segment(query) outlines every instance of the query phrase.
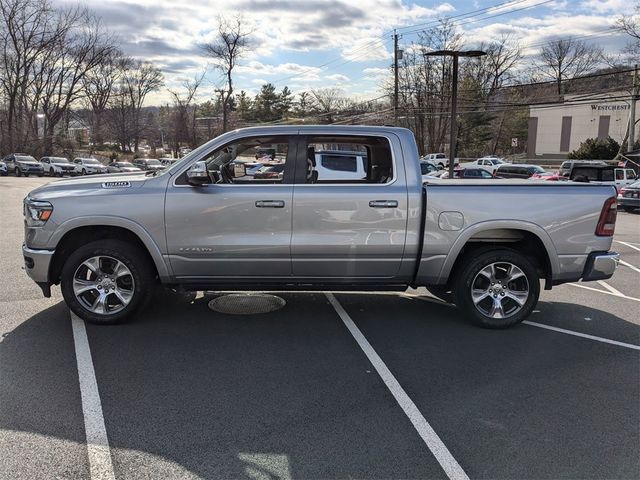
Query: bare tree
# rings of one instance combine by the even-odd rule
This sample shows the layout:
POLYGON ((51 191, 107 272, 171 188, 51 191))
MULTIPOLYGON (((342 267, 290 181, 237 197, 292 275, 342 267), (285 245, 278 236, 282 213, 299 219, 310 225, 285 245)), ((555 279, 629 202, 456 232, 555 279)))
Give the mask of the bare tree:
POLYGON ((313 90, 311 92, 315 101, 315 111, 323 117, 323 121, 330 124, 333 123, 333 119, 336 113, 347 104, 340 89, 336 88, 326 88, 313 90))
POLYGON ((622 31, 632 38, 626 49, 627 53, 634 55, 638 55, 640 52, 640 20, 638 15, 640 14, 640 4, 636 2, 635 11, 635 15, 622 15, 617 20, 614 28, 622 31))
POLYGON ((101 145, 104 141, 104 115, 118 80, 122 72, 118 67, 118 58, 123 55, 119 52, 115 51, 97 66, 87 72, 82 81, 85 106, 91 111, 90 120, 92 135, 92 141, 94 145, 101 145))
POLYGON ((182 92, 170 89, 168 90, 173 99, 173 105, 170 128, 172 144, 172 148, 176 157, 181 143, 187 143, 192 148, 197 147, 196 112, 197 108, 194 102, 197 91, 203 81, 204 73, 191 80, 184 81, 182 92))
POLYGON ((110 98, 108 113, 108 121, 123 150, 132 150, 137 152, 141 138, 147 128, 142 113, 144 102, 149 93, 159 90, 164 83, 163 75, 159 69, 150 63, 123 57, 118 60, 117 67, 120 71, 118 80, 110 98))
POLYGON ((572 78, 590 73, 599 65, 603 57, 603 53, 602 49, 596 46, 590 45, 583 41, 572 39, 559 39, 551 42, 544 46, 540 54, 538 68, 542 75, 552 79, 556 82, 558 95, 565 93, 563 89, 563 82, 572 78))
POLYGON ((202 47, 204 51, 214 62, 215 67, 222 71, 225 76, 226 88, 221 92, 223 120, 223 131, 227 131, 228 127, 228 120, 230 108, 230 102, 233 92, 233 71, 236 66, 238 61, 246 52, 252 31, 246 27, 243 15, 239 15, 230 20, 222 16, 218 16, 218 32, 216 38, 212 41, 204 44, 202 47))

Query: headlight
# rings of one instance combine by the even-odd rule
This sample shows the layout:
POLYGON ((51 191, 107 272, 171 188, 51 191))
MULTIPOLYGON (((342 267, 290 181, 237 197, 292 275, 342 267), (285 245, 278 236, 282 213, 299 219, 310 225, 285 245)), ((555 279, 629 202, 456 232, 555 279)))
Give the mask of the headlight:
POLYGON ((24 214, 27 225, 33 227, 39 227, 44 225, 52 215, 53 207, 51 203, 44 201, 38 201, 26 198, 24 202, 24 214))

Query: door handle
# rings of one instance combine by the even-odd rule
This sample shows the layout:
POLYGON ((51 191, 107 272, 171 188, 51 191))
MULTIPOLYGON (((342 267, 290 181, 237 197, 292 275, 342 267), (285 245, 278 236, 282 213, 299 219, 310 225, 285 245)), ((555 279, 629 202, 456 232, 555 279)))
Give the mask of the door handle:
POLYGON ((373 200, 369 202, 369 207, 374 208, 397 208, 398 206, 398 201, 394 200, 373 200))
POLYGON ((261 200, 255 202, 255 206, 258 208, 284 208, 285 204, 286 203, 282 200, 261 200))

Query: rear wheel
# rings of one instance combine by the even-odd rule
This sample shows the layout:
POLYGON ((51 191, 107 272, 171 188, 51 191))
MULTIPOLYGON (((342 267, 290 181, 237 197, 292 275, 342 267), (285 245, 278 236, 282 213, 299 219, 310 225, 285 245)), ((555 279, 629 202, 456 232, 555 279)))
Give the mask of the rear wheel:
POLYGON ((87 173, 85 169, 83 168, 81 172, 81 175, 87 175, 87 173))
POLYGON ((153 269, 140 249, 128 243, 117 240, 99 240, 80 247, 66 261, 61 272, 61 286, 63 295, 67 304, 74 313, 85 320, 97 324, 112 324, 124 321, 137 309, 145 304, 154 285, 153 269))
POLYGON ((477 254, 460 269, 454 281, 455 304, 469 315, 474 324, 487 328, 507 328, 520 322, 529 316, 538 301, 540 290, 540 282, 535 268, 528 259, 516 251, 505 249, 499 249, 477 254))

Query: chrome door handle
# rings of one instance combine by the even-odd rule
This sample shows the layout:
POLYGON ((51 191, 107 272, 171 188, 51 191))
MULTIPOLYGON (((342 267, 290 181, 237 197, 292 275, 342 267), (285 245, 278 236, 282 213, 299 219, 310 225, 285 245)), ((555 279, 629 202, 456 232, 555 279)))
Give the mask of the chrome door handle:
POLYGON ((369 202, 369 207, 376 208, 397 208, 398 206, 398 201, 394 200, 373 200, 369 202))
POLYGON ((285 202, 281 200, 263 200, 259 201, 256 201, 254 205, 258 208, 284 208, 285 204, 285 202))

